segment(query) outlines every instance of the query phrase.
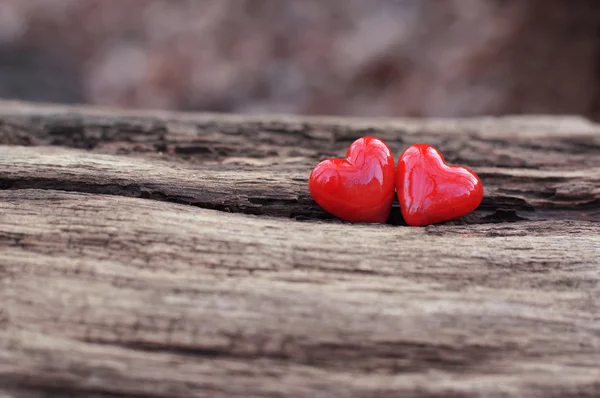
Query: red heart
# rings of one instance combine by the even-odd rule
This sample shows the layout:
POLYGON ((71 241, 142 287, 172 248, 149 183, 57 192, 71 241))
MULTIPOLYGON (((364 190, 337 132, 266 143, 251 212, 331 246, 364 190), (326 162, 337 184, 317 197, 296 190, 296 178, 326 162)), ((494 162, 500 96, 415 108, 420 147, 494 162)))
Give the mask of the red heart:
POLYGON ((342 219, 353 222, 385 222, 390 212, 394 194, 395 185, 394 180, 395 166, 393 156, 388 146, 382 141, 373 137, 362 137, 351 144, 344 159, 331 158, 323 161, 314 168, 309 179, 309 190, 316 202, 326 211, 342 219))
POLYGON ((445 164, 443 157, 437 149, 429 145, 423 144, 417 144, 406 149, 400 157, 396 177, 396 185, 398 197, 404 219, 409 226, 420 226, 437 223, 464 216, 477 208, 483 199, 483 186, 477 175, 467 168, 456 166, 450 167, 445 164))

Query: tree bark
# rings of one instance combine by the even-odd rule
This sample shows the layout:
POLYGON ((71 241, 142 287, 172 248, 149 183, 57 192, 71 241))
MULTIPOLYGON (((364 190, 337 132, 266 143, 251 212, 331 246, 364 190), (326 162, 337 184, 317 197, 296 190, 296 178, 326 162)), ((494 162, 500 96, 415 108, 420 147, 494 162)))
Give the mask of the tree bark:
POLYGON ((373 120, 328 118, 264 117, 124 111, 0 102, 0 393, 10 397, 443 397, 600 397, 600 127, 577 118, 526 117, 452 120, 418 119, 373 120), (387 225, 348 224, 331 217, 316 205, 306 189, 309 171, 322 158, 342 155, 353 140, 367 133, 386 140, 397 157, 410 143, 427 142, 439 148, 449 162, 468 165, 480 175, 485 187, 485 201, 472 215, 440 225, 417 228, 404 226, 396 203, 387 225))

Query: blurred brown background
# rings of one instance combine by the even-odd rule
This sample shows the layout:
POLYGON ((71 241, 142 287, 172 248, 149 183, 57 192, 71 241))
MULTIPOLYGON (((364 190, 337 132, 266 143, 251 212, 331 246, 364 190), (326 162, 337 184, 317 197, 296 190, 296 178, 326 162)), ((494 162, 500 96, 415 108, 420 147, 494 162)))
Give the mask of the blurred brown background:
POLYGON ((254 113, 332 114, 364 116, 466 116, 482 114, 563 113, 600 117, 600 0, 0 0, 0 98, 70 103, 79 102, 116 106, 254 113))

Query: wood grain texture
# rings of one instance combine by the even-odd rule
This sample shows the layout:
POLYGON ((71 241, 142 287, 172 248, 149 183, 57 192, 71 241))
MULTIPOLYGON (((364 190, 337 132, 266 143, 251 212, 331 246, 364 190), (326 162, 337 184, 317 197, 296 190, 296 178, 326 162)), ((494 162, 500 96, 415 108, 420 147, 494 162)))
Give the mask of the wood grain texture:
POLYGON ((578 119, 532 118, 380 121, 144 113, 6 103, 0 105, 0 318, 0 391, 9 397, 525 397, 600 397, 600 127, 578 119), (386 139, 396 154, 411 143, 423 141, 439 146, 449 160, 469 164, 483 177, 487 198, 475 214, 444 225, 415 228, 405 227, 396 213, 387 225, 347 224, 329 217, 310 200, 305 184, 312 165, 323 157, 341 154, 353 139, 367 133, 386 139))

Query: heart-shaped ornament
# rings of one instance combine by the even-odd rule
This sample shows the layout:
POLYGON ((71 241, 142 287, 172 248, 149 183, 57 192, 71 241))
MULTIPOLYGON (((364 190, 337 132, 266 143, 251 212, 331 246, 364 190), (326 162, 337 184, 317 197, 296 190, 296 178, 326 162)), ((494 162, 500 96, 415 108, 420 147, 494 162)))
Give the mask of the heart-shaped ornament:
POLYGON ((354 222, 367 222, 374 223, 385 222, 390 212, 395 190, 395 166, 393 156, 388 146, 382 141, 376 138, 367 136, 359 139, 352 143, 348 149, 345 159, 332 158, 323 161, 314 168, 309 179, 309 190, 316 202, 326 211, 344 220, 354 222))
POLYGON ((417 144, 406 149, 401 156, 398 165, 396 175, 396 187, 402 213, 407 224, 413 226, 422 226, 442 222, 463 216, 475 210, 481 202, 483 197, 483 186, 477 175, 466 167, 446 165, 440 152, 434 147, 424 144, 417 144))

